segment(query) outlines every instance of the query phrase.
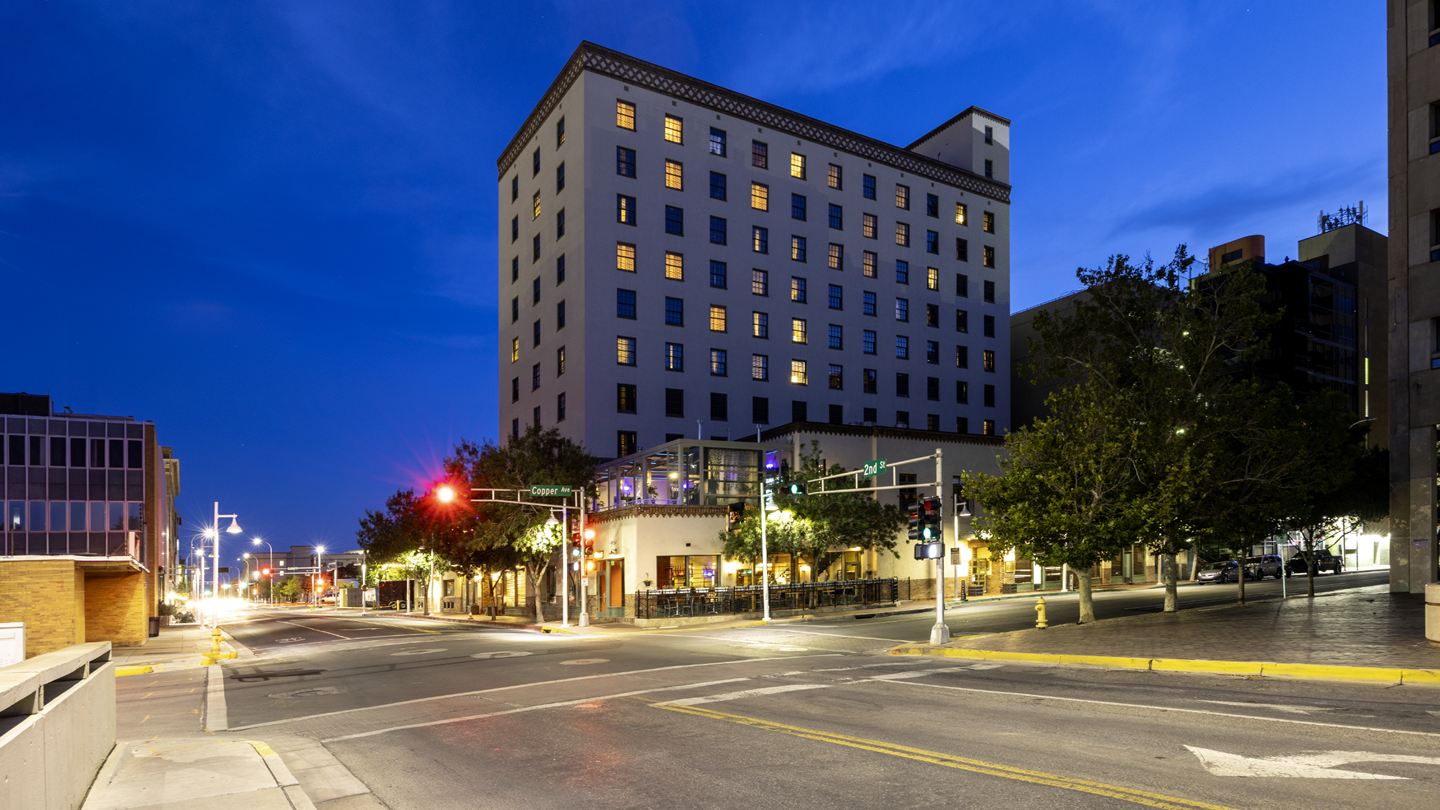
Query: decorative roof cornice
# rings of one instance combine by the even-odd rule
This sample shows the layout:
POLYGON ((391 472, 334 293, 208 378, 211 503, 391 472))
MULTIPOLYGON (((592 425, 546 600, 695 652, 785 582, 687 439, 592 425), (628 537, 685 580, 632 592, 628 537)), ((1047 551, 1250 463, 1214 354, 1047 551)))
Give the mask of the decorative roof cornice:
POLYGON ((711 517, 724 518, 728 516, 728 506, 716 506, 650 505, 646 504, 622 507, 601 512, 587 513, 586 518, 587 523, 603 523, 630 518, 648 517, 653 518, 678 517, 711 517))
POLYGON ((574 82, 586 70, 690 102, 785 133, 843 151, 913 174, 1009 204, 1011 187, 963 169, 736 92, 583 40, 497 161, 498 179, 503 177, 574 82))

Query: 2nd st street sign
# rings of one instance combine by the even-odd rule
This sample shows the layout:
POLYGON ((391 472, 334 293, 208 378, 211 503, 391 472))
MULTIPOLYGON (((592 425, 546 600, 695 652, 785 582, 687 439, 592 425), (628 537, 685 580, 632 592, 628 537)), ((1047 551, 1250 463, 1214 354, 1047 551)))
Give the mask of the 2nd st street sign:
POLYGON ((560 485, 530 485, 528 494, 532 497, 570 497, 572 494, 572 487, 560 485))
POLYGON ((886 459, 876 459, 878 460, 866 461, 862 467, 862 472, 864 477, 874 477, 883 474, 887 468, 887 463, 886 459))

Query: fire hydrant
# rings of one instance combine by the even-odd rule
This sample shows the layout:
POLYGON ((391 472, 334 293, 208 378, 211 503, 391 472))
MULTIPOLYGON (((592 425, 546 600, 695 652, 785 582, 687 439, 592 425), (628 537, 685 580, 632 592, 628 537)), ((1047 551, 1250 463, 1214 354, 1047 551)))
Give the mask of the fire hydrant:
POLYGON ((237 652, 221 652, 222 632, 216 627, 212 629, 211 639, 212 643, 210 651, 203 654, 203 659, 202 664, 207 665, 212 665, 218 662, 219 659, 233 659, 237 657, 237 652))
POLYGON ((1046 613, 1045 601, 1043 597, 1039 597, 1034 608, 1038 615, 1037 616, 1036 629, 1044 629, 1048 627, 1048 623, 1046 613))

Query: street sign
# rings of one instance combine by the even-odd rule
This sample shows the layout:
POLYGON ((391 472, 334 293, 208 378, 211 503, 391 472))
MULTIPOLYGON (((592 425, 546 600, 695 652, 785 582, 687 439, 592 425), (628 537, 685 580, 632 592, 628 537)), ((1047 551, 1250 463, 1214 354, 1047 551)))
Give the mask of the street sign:
POLYGON ((220 573, 229 573, 230 570, 228 566, 222 566, 218 569, 220 573))
POLYGON ((532 497, 570 497, 572 493, 572 487, 559 485, 530 485, 528 494, 532 497))
POLYGON ((885 473, 887 468, 887 463, 886 459, 878 459, 864 462, 862 469, 863 477, 874 477, 885 473))

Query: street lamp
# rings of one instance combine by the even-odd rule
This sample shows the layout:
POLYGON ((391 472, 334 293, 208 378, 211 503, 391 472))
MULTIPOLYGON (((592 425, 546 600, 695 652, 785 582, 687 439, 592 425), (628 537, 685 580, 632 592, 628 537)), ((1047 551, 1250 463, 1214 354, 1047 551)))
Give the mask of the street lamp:
POLYGON ((273 604, 273 580, 275 572, 273 557, 273 547, 271 544, 257 536, 252 539, 252 544, 257 546, 264 543, 269 549, 269 558, 270 566, 269 568, 270 584, 267 590, 269 603, 273 604))
POLYGON ((212 630, 218 629, 218 612, 219 566, 220 554, 219 550, 220 538, 219 526, 221 518, 230 518, 230 524, 224 531, 230 534, 238 534, 243 531, 238 524, 238 514, 228 514, 222 515, 219 511, 218 502, 214 502, 214 521, 210 530, 214 534, 213 573, 213 582, 216 595, 215 610, 212 616, 212 630))

